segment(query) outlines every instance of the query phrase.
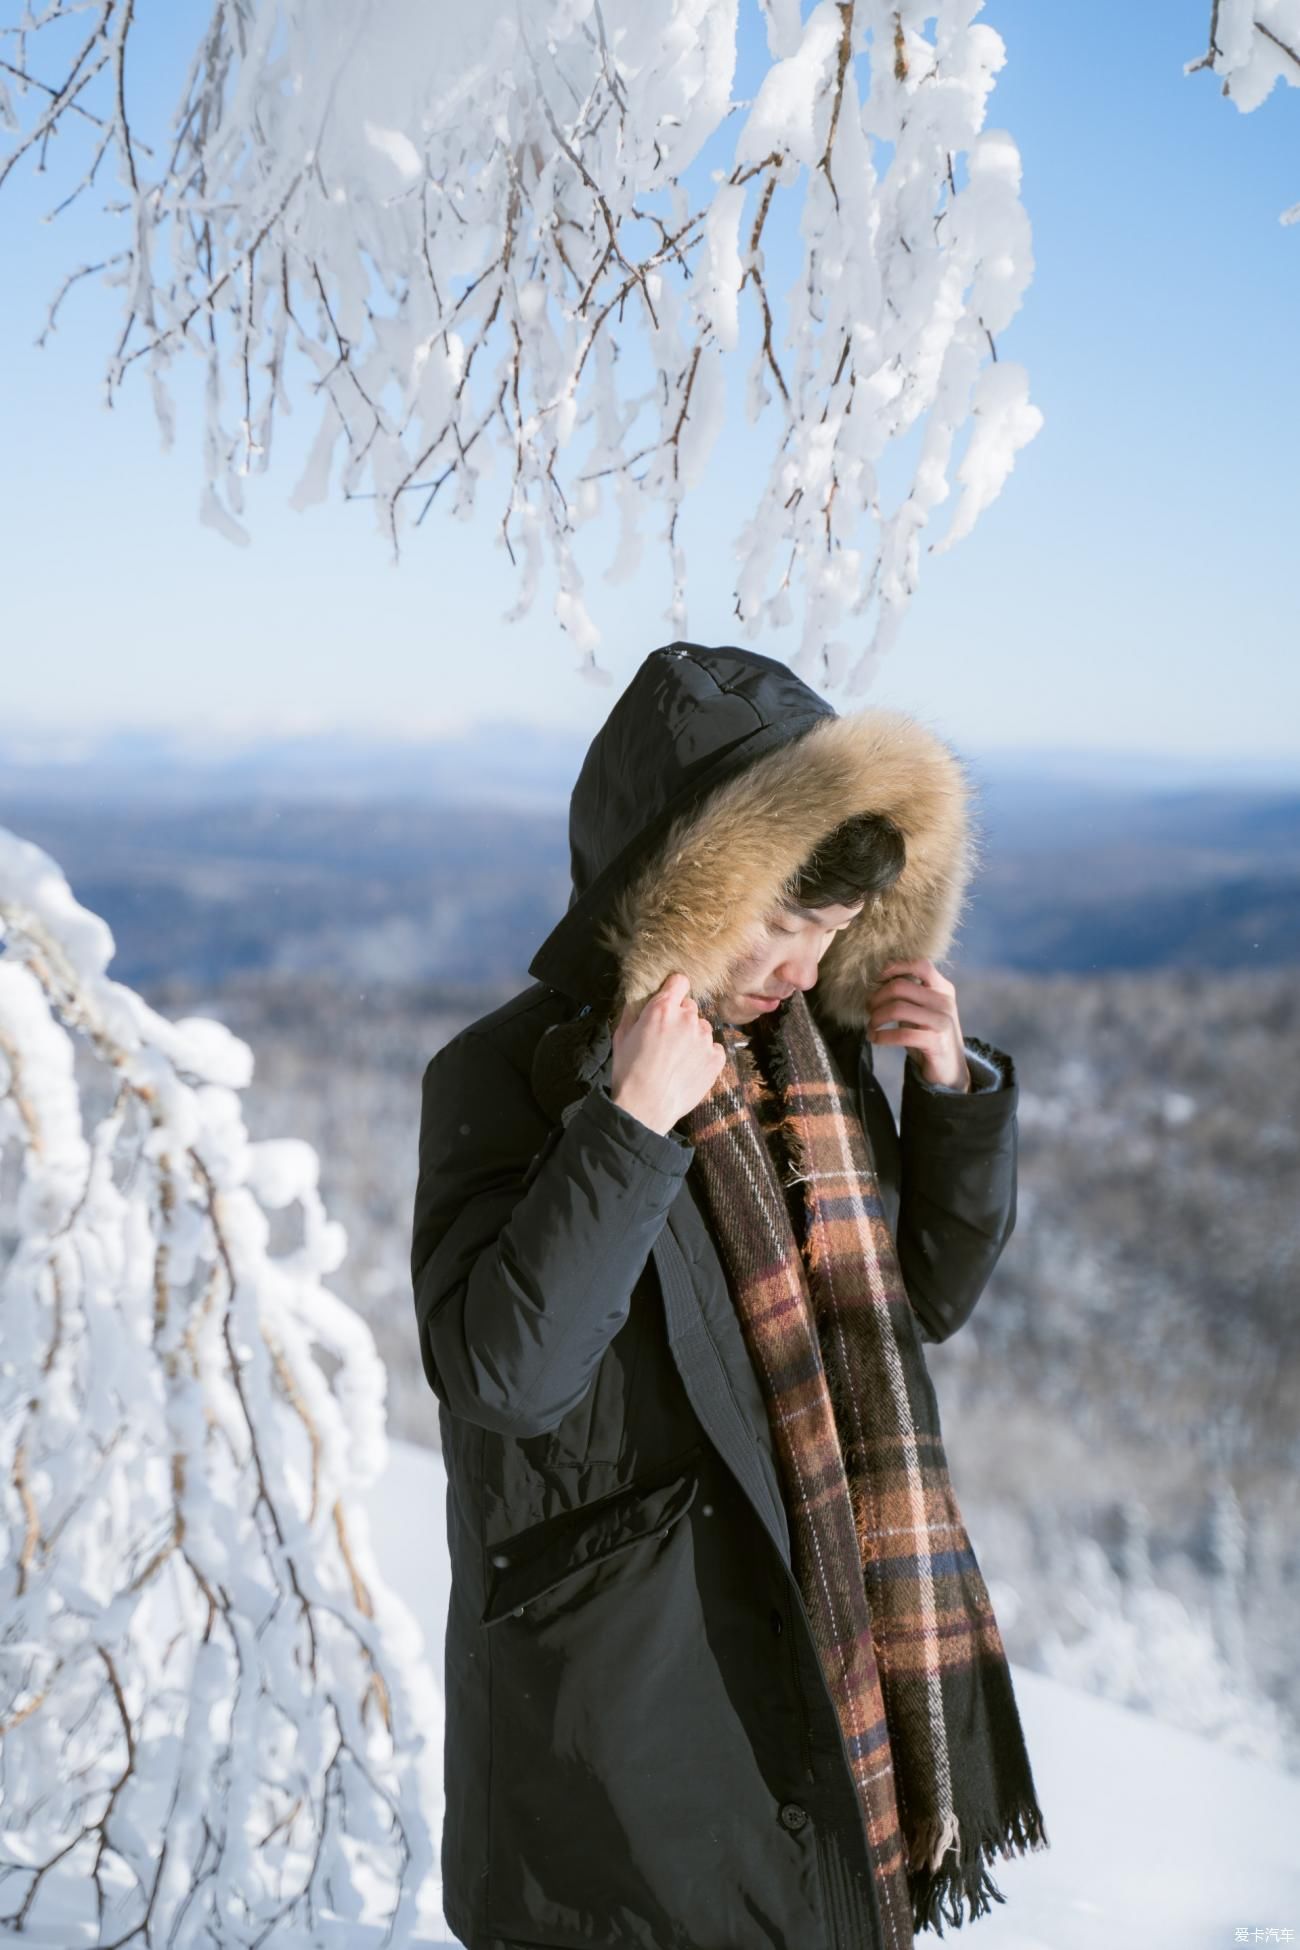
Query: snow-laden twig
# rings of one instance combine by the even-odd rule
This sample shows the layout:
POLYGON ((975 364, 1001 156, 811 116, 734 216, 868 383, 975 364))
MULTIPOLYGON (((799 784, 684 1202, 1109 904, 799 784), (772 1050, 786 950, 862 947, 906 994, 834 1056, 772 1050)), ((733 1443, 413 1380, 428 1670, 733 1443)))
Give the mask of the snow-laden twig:
MULTIPOLYGON (((1279 78, 1292 87, 1300 86, 1300 0, 1212 0, 1206 52, 1183 65, 1186 75, 1208 69, 1222 78, 1221 94, 1242 113, 1251 112, 1270 95, 1279 78)), ((1300 202, 1280 212, 1279 222, 1285 226, 1300 222, 1300 202)))
POLYGON ((114 947, 107 925, 77 902, 56 863, 39 848, 0 827, 0 1456, 6 1545, 0 1570, 0 1912, 15 1926, 39 1917, 46 1879, 76 1873, 93 1884, 100 1945, 315 1945, 322 1917, 387 1916, 392 1945, 407 1941, 441 1813, 437 1759, 426 1746, 442 1715, 414 1622, 378 1578, 359 1495, 385 1465, 384 1375, 368 1328, 322 1281, 341 1264, 347 1241, 320 1203, 316 1153, 301 1141, 250 1142, 238 1095, 252 1075, 252 1052, 215 1019, 168 1021, 105 972, 114 947))

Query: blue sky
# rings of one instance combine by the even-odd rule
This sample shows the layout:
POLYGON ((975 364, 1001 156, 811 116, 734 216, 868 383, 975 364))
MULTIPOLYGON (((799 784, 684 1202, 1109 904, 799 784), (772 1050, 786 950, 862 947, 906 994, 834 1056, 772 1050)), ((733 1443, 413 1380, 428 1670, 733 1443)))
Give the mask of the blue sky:
MULTIPOLYGON (((1008 44, 986 125, 1009 130, 1020 148, 1037 271, 998 352, 1025 364, 1045 424, 968 540, 927 563, 901 638, 865 702, 901 706, 966 748, 1068 748, 1292 761, 1300 756, 1294 585, 1300 229, 1280 226, 1278 212, 1300 198, 1300 94, 1281 85, 1252 115, 1240 115, 1210 75, 1181 72, 1204 49, 1210 5, 1105 0, 1085 12, 1032 0, 988 0, 980 15, 1008 44)), ((317 420, 305 401, 278 427, 276 465, 248 483, 249 548, 236 548, 199 522, 200 426, 193 384, 178 385, 178 441, 163 454, 140 367, 111 413, 102 406, 102 368, 119 327, 116 294, 88 278, 71 294, 43 351, 32 344, 65 272, 117 246, 96 202, 41 222, 85 165, 85 148, 38 179, 26 163, 0 194, 0 250, 11 274, 0 318, 0 403, 9 465, 3 471, 5 701, 8 727, 210 726, 251 732, 348 728, 403 737, 502 715, 593 731, 647 650, 669 639, 667 565, 651 552, 634 582, 604 585, 608 533, 586 530, 579 554, 610 680, 604 688, 580 680, 575 652, 552 616, 550 575, 523 624, 501 622, 514 590, 490 498, 474 528, 433 516, 406 536, 397 569, 364 501, 293 512, 286 503, 317 420)), ((758 448, 742 417, 738 354, 732 418, 685 519, 690 637, 733 641, 731 543, 758 448)), ((138 110, 160 127, 207 7, 142 12, 136 46, 138 110)), ((751 94, 765 56, 756 6, 747 0, 738 95, 751 94)), ((755 643, 773 656, 794 651, 794 631, 755 643)))

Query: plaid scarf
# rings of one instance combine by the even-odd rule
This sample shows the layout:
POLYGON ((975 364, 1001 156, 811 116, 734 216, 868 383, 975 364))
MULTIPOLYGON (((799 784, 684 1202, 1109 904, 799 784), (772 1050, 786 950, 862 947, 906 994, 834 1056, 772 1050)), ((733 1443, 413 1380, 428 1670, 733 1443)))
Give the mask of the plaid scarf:
POLYGON ((906 1950, 917 1930, 961 1923, 963 1895, 972 1919, 1005 1900, 988 1873, 988 1857, 1047 1847, 999 1628, 952 1489, 918 1323, 905 1291, 862 1120, 802 994, 797 992, 744 1033, 714 1022, 729 1057, 709 1095, 683 1119, 749 1349, 763 1389, 783 1482, 795 1574, 846 1745, 866 1829, 887 1950, 906 1950))

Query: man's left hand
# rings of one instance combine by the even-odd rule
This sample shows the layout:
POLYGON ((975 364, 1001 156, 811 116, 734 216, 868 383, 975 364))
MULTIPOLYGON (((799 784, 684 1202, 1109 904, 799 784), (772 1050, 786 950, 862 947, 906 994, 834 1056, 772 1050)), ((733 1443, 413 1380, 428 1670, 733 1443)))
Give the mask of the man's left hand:
POLYGON ((916 1050, 921 1073, 926 1082, 966 1092, 972 1088, 953 984, 926 958, 886 962, 880 971, 880 983, 868 993, 869 1011, 867 1034, 870 1043, 902 1045, 916 1050))

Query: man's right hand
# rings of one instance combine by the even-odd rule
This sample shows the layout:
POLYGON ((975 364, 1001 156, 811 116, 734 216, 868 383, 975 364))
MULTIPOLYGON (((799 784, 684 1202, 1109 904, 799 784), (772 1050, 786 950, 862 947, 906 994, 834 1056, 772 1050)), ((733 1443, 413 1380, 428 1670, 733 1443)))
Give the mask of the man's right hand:
POLYGON ((613 1033, 611 1098, 639 1120, 663 1135, 706 1096, 727 1062, 726 1048, 714 1039, 712 1024, 700 1012, 690 993, 687 975, 674 971, 635 1014, 629 1003, 613 1033))

